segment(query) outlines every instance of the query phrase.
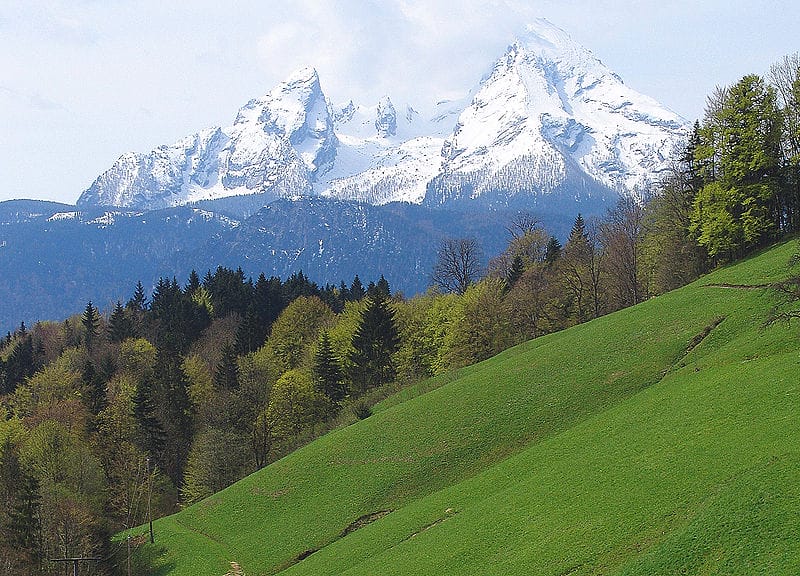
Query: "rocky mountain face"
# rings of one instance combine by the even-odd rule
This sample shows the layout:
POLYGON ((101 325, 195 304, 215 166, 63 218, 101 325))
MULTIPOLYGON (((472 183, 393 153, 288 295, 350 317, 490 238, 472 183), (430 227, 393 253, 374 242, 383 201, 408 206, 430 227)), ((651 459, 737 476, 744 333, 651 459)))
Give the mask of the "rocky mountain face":
POLYGON ((316 71, 310 67, 300 70, 263 97, 252 100, 239 111, 231 128, 211 128, 145 154, 126 153, 91 185, 80 198, 77 206, 154 209, 234 196, 259 195, 247 203, 265 205, 276 199, 316 195, 380 205, 398 201, 439 206, 479 199, 497 205, 519 205, 546 196, 567 196, 579 201, 589 198, 613 198, 617 194, 642 194, 663 169, 685 135, 685 121, 650 98, 635 92, 592 54, 546 20, 538 20, 514 42, 463 102, 443 103, 431 118, 423 118, 410 106, 396 108, 387 95, 376 106, 332 105, 324 94, 316 71))

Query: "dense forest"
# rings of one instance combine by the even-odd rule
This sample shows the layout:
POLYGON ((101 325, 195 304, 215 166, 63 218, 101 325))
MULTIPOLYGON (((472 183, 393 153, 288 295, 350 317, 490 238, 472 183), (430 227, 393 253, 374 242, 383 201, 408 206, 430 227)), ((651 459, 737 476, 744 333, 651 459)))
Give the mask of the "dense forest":
POLYGON ((20 327, 0 340, 0 569, 7 574, 57 574, 61 568, 48 559, 74 556, 97 557, 90 574, 124 574, 125 542, 112 541, 110 535, 203 499, 331 428, 370 416, 370 405, 397 388, 483 360, 515 344, 627 307, 690 282, 712 267, 734 260, 797 229, 800 224, 800 57, 793 55, 774 65, 768 79, 751 74, 709 96, 705 117, 696 123, 671 172, 641 201, 624 197, 603 219, 585 221, 579 214, 563 246, 532 214, 521 213, 502 230, 509 244, 484 267, 479 243, 466 237, 443 241, 428 293, 408 298, 393 292, 383 276, 364 286, 361 279, 320 287, 300 271, 285 280, 274 277, 245 278, 244 272, 221 267, 184 280, 162 278, 150 295, 139 283, 127 300, 102 313, 89 301, 82 314, 65 320, 20 327))

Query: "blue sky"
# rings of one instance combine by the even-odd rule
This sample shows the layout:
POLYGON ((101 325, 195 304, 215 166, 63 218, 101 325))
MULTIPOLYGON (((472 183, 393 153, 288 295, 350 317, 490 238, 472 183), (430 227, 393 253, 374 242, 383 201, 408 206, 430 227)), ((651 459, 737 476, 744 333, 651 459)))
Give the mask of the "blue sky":
POLYGON ((800 7, 796 2, 693 1, 653 2, 534 0, 427 2, 408 0, 179 1, 149 0, 0 0, 0 199, 39 198, 71 202, 125 151, 146 151, 212 125, 230 125, 239 107, 270 89, 299 66, 316 66, 324 90, 335 103, 353 98, 369 105, 387 93, 396 104, 406 102, 422 110, 438 99, 461 96, 474 86, 527 21, 545 16, 598 56, 633 88, 653 97, 691 121, 702 115, 706 97, 716 85, 731 84, 747 73, 767 74, 770 64, 799 49, 800 7))

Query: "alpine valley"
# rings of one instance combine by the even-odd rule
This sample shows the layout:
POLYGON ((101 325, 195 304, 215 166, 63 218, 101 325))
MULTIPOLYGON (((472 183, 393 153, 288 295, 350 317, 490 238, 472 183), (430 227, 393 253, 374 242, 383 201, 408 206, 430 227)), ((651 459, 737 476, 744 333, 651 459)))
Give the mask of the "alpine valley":
POLYGON ((219 265, 243 268, 245 273, 285 276, 300 270, 319 283, 385 275, 392 287, 411 295, 426 288, 442 237, 477 237, 487 258, 501 251, 507 240, 504 230, 514 212, 525 210, 538 217, 549 232, 563 240, 578 212, 587 217, 601 213, 623 195, 645 198, 687 136, 687 122, 652 99, 634 91, 592 54, 546 20, 536 20, 505 52, 463 100, 439 102, 431 114, 422 114, 411 104, 394 104, 388 96, 373 105, 331 103, 320 79, 314 68, 302 68, 264 96, 253 99, 238 111, 231 126, 208 128, 147 153, 125 153, 81 194, 75 206, 22 200, 0 203, 0 329, 5 331, 24 321, 63 317, 81 310, 89 299, 102 309, 130 294, 137 280, 152 287, 160 276, 186 278, 193 267, 202 273, 219 265))

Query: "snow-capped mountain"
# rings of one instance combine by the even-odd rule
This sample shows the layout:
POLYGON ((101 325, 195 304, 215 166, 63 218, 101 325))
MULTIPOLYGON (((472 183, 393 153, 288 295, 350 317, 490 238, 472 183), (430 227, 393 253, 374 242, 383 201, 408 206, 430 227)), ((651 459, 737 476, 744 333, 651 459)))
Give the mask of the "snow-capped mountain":
POLYGON ((676 145, 685 137, 685 121, 650 98, 634 91, 590 52, 571 40, 566 33, 544 20, 538 20, 511 46, 480 85, 470 104, 463 112, 453 133, 444 143, 442 172, 432 188, 440 202, 462 194, 477 197, 490 192, 501 192, 505 195, 548 193, 585 174, 601 185, 621 193, 639 193, 663 170, 676 145))
POLYGON ((310 67, 297 72, 264 97, 252 100, 240 109, 232 126, 227 128, 209 128, 169 146, 161 146, 147 154, 125 153, 80 196, 78 206, 109 206, 143 209, 155 209, 181 205, 191 202, 245 194, 263 194, 265 202, 281 197, 291 197, 309 193, 311 179, 331 167, 336 156, 337 141, 327 104, 316 71, 310 67))
POLYGON ((537 20, 517 39, 464 101, 441 103, 431 118, 425 118, 409 105, 398 106, 386 96, 372 107, 352 103, 334 107, 324 95, 316 71, 309 67, 298 72, 263 97, 253 100, 240 110, 231 128, 212 128, 146 154, 125 154, 84 192, 77 205, 153 209, 227 197, 257 194, 262 206, 276 199, 315 195, 379 205, 399 201, 437 206, 480 198, 502 203, 533 198, 539 201, 556 194, 577 199, 620 193, 639 194, 663 171, 674 149, 685 136, 685 121, 653 100, 632 90, 589 51, 572 41, 566 33, 544 20, 537 20))

